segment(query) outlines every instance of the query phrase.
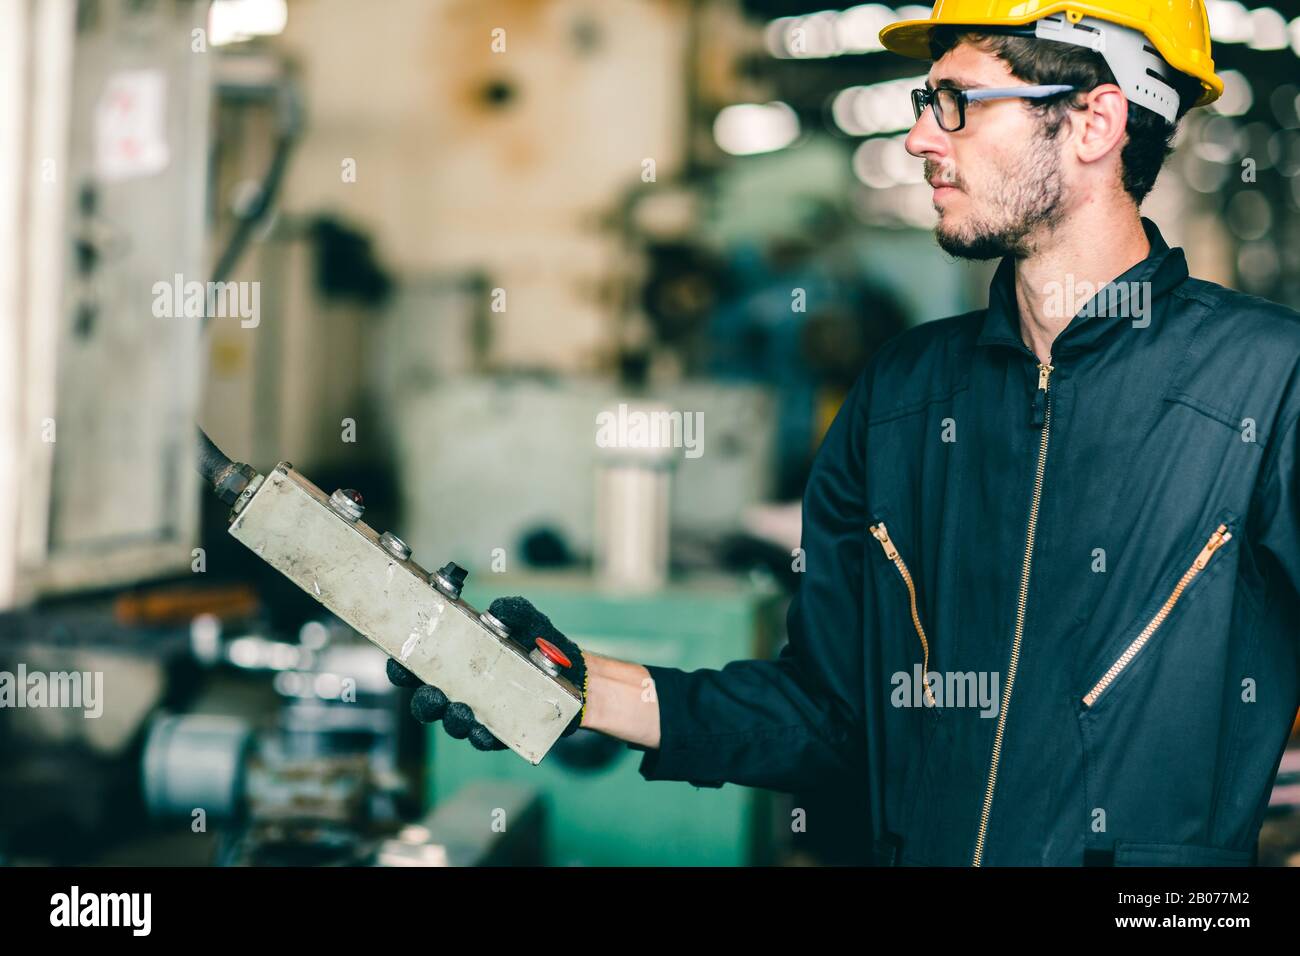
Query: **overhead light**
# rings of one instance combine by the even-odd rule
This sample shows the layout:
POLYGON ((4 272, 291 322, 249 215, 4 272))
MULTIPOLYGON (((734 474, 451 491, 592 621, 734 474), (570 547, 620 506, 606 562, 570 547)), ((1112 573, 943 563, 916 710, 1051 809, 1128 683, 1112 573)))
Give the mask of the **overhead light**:
POLYGON ((840 130, 851 136, 865 136, 908 130, 915 122, 909 91, 924 84, 927 76, 921 75, 869 85, 847 88, 834 95, 831 104, 832 118, 840 130))
POLYGON ((1263 7, 1250 12, 1249 17, 1252 35, 1248 41, 1250 48, 1258 50, 1277 50, 1286 49, 1289 44, 1288 28, 1286 20, 1277 10, 1270 7, 1263 7))
POLYGON ((914 20, 916 19, 925 20, 930 18, 932 12, 931 7, 923 5, 907 5, 896 9, 896 20, 914 20))
POLYGON ((924 182, 924 163, 906 151, 906 135, 867 139, 855 150, 852 161, 852 168, 857 178, 867 186, 877 189, 919 184, 924 182))
POLYGON ((1289 178, 1300 181, 1300 134, 1293 130, 1276 132, 1270 139, 1268 149, 1270 158, 1281 174, 1289 178))
POLYGON ((1252 24, 1249 12, 1244 5, 1234 0, 1208 0, 1207 9, 1212 41, 1227 43, 1246 43, 1252 36, 1252 24))
POLYGON ((790 56, 787 46, 787 30, 796 18, 792 17, 781 17, 768 22, 764 28, 764 43, 770 55, 779 58, 786 58, 790 56))
POLYGON ((811 59, 878 52, 884 49, 879 39, 880 30, 891 23, 907 19, 929 19, 931 12, 929 7, 914 5, 904 6, 894 10, 878 2, 854 6, 842 11, 828 10, 802 16, 777 17, 764 27, 764 42, 770 54, 777 58, 811 59))
POLYGON ((796 58, 824 58, 837 55, 841 52, 838 46, 835 31, 838 14, 832 11, 826 11, 795 18, 785 27, 785 49, 788 56, 796 58))
POLYGON ((1272 214, 1269 202, 1256 190, 1240 190, 1232 197, 1227 206, 1225 220, 1230 230, 1239 238, 1245 240, 1257 240, 1265 237, 1272 227, 1272 214))
POLYGON ((1223 94, 1210 106, 1217 112, 1226 116, 1238 116, 1247 113, 1253 104, 1253 93, 1248 80, 1243 74, 1235 70, 1224 70, 1219 72, 1219 76, 1224 82, 1223 94))
POLYGON ((732 155, 752 155, 780 150, 791 144, 799 137, 801 129, 797 114, 788 104, 778 101, 765 104, 737 104, 723 108, 714 120, 713 130, 715 141, 722 150, 732 155))
POLYGON ((210 9, 208 24, 210 42, 216 47, 246 41, 255 37, 281 34, 287 25, 287 6, 285 0, 214 0, 210 9))
POLYGON ((866 4, 851 8, 843 12, 836 21, 835 30, 839 48, 842 52, 862 53, 879 51, 883 49, 879 39, 880 31, 895 20, 895 14, 890 8, 880 4, 866 4))
POLYGON ((923 161, 905 151, 906 135, 888 138, 882 158, 885 168, 893 179, 900 184, 905 185, 919 184, 925 181, 923 161))
POLYGON ((1228 166, 1218 162, 1208 161, 1193 153, 1184 165, 1183 174, 1187 183, 1198 192, 1205 194, 1212 194, 1221 191, 1230 171, 1228 166))
POLYGON ((862 183, 874 189, 883 189, 895 186, 897 182, 886 168, 883 157, 885 151, 888 147, 888 140, 881 138, 864 140, 854 152, 852 159, 852 168, 855 175, 862 183))
POLYGON ((1283 84, 1274 88, 1269 95, 1269 104, 1273 115, 1280 126, 1285 129, 1292 129, 1300 127, 1300 92, 1294 84, 1283 84))
POLYGON ((1244 134, 1234 121, 1223 116, 1214 116, 1199 125, 1199 139, 1192 145, 1192 151, 1203 160, 1221 164, 1233 163, 1243 152, 1245 145, 1244 134))
POLYGON ((1237 269, 1247 289, 1265 289, 1278 278, 1280 271, 1280 263, 1275 242, 1250 241, 1242 244, 1237 257, 1237 269))

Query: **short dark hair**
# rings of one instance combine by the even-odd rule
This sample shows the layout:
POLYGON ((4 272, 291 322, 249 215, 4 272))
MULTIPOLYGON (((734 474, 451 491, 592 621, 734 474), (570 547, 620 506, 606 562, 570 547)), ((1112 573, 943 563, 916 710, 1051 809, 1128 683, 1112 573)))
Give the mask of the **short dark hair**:
MULTIPOLYGON (((941 26, 932 31, 930 39, 931 58, 936 61, 961 42, 969 41, 1007 63, 1013 75, 1031 84, 1061 83, 1074 85, 1082 92, 1117 80, 1102 55, 1077 45, 984 31, 977 27, 959 26, 941 26)), ((1172 152, 1177 123, 1170 123, 1151 110, 1130 101, 1126 128, 1127 138, 1121 150, 1122 186, 1138 206, 1150 192, 1165 161, 1172 152)), ((1066 109, 1080 107, 1077 93, 1072 96, 1045 101, 1025 101, 1029 107, 1046 115, 1048 134, 1054 136, 1064 121, 1066 109)), ((1180 98, 1176 118, 1180 120, 1202 92, 1199 80, 1171 70, 1171 83, 1180 98)))

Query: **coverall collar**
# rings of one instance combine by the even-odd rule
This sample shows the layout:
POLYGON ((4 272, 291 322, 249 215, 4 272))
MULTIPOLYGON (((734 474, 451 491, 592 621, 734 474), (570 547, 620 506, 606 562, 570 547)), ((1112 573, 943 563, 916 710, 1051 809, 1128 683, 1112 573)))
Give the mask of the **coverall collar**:
MULTIPOLYGON (((1142 216, 1141 223, 1150 244, 1148 256, 1112 281, 1113 290, 1103 287, 1084 305, 1057 337, 1052 346, 1053 358, 1063 352, 1084 351, 1104 346, 1109 330, 1125 323, 1140 320, 1133 310, 1127 307, 1126 297, 1133 288, 1130 283, 1151 283, 1140 291, 1134 301, 1135 307, 1150 310, 1156 300, 1181 283, 1189 274, 1183 249, 1169 247, 1154 222, 1142 216)), ((1009 346, 1021 352, 1030 352, 1022 337, 1019 326, 1019 314, 1014 285, 1014 258, 1009 256, 1003 258, 990 284, 988 307, 977 345, 1009 346)))

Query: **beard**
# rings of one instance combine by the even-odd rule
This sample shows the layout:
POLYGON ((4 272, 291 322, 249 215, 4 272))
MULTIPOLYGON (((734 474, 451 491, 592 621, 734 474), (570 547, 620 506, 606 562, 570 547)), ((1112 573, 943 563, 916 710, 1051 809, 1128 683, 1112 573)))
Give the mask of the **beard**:
MULTIPOLYGON (((1009 165, 991 172, 990 179, 996 186, 986 192, 985 209, 970 214, 960 226, 945 226, 941 216, 935 231, 937 242, 944 251, 958 258, 985 260, 1007 256, 1027 257, 1034 252, 1034 237, 1040 230, 1051 231, 1065 215, 1061 201, 1063 190, 1059 154, 1055 146, 1057 129, 1046 126, 1040 129, 1026 149, 1018 153, 1009 165)), ((952 168, 941 170, 938 179, 966 191, 952 168)), ((929 160, 925 160, 925 174, 928 181, 939 168, 929 160)))

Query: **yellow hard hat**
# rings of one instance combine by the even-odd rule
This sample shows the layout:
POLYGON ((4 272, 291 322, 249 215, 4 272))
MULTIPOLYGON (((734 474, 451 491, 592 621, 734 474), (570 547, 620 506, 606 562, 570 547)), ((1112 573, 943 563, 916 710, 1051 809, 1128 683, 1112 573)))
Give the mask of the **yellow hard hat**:
POLYGON ((913 58, 930 60, 929 38, 933 28, 944 25, 981 26, 1018 26, 1048 18, 1064 19, 1070 25, 1078 24, 1085 17, 1129 28, 1142 34, 1171 68, 1201 81, 1202 94, 1194 106, 1207 105, 1217 99, 1223 91, 1223 81, 1215 74, 1205 0, 1092 0, 1086 3, 1069 0, 937 0, 929 19, 896 22, 880 30, 880 41, 886 49, 913 58))

